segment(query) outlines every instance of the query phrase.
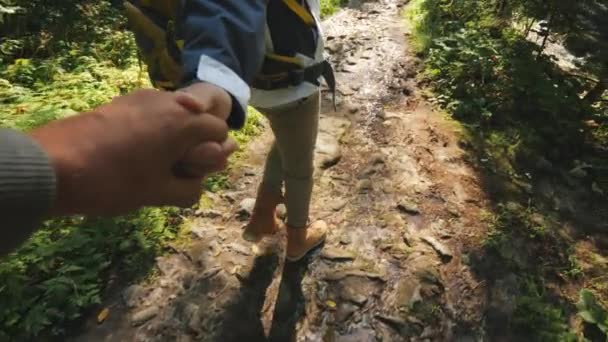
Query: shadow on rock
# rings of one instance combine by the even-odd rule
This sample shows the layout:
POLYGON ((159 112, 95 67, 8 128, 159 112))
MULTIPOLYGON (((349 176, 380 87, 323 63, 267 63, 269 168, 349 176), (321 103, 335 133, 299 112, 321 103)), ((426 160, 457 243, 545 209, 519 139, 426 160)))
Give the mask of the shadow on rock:
POLYGON ((284 268, 278 295, 274 312, 272 325, 270 331, 268 340, 272 342, 287 342, 296 340, 296 325, 305 316, 305 298, 302 289, 302 282, 309 265, 309 259, 307 258, 302 261, 295 263, 287 263, 284 268))
POLYGON ((248 277, 242 280, 242 285, 240 293, 236 296, 232 304, 227 307, 218 340, 221 341, 266 341, 260 313, 264 304, 267 289, 272 281, 274 272, 279 264, 279 257, 275 254, 258 256, 255 261, 252 269, 248 277))
POLYGON ((309 265, 309 259, 295 263, 287 263, 284 268, 274 311, 269 337, 265 336, 261 314, 267 291, 272 281, 274 272, 279 264, 279 257, 275 254, 257 257, 252 270, 248 278, 242 280, 243 285, 241 291, 232 304, 229 305, 224 316, 224 321, 218 337, 218 341, 268 341, 279 342, 296 341, 296 325, 304 315, 305 309, 304 305, 305 301, 302 289, 302 281, 309 265))

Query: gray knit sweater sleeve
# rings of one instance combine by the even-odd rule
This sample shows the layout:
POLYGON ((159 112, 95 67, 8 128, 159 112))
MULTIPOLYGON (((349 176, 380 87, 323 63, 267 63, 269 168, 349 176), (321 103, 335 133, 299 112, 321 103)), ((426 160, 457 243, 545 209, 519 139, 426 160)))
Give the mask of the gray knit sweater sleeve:
POLYGON ((25 135, 16 131, 0 128, 0 257, 11 251, 31 235, 48 213, 55 196, 55 173, 45 152, 31 139, 25 135))

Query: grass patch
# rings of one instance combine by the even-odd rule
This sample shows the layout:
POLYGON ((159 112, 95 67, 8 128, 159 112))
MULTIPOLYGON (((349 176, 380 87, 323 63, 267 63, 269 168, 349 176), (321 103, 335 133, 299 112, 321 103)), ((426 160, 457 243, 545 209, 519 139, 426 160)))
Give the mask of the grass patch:
POLYGON ((427 16, 427 12, 424 8, 425 2, 427 0, 412 0, 403 12, 403 16, 412 26, 412 31, 411 42, 416 52, 422 53, 428 50, 432 44, 431 27, 427 16))
POLYGON ((348 0, 321 0, 320 3, 321 17, 324 18, 330 16, 338 11, 340 7, 341 7, 348 3, 348 0))
POLYGON ((504 204, 499 204, 495 214, 489 215, 490 232, 484 244, 487 252, 499 258, 502 264, 501 271, 506 272, 510 271, 520 273, 531 272, 535 274, 559 274, 565 277, 568 274, 576 274, 576 262, 572 257, 574 252, 569 241, 559 232, 560 227, 555 219, 544 215, 532 206, 524 207, 515 202, 511 202, 504 204))
POLYGON ((65 70, 59 62, 42 62, 34 60, 17 60, 12 66, 19 65, 18 69, 24 69, 17 72, 9 70, 11 66, 0 72, 0 126, 24 130, 28 130, 60 118, 78 113, 108 102, 116 95, 124 94, 136 88, 149 87, 146 74, 137 66, 137 60, 133 58, 130 65, 123 68, 115 66, 106 62, 99 62, 92 58, 84 57, 78 60, 83 64, 72 70, 65 70), (16 76, 23 73, 29 73, 36 76, 22 84, 16 76), (42 74, 41 68, 51 75, 42 74))
POLYGON ((240 161, 244 156, 245 148, 251 139, 260 134, 263 128, 262 123, 262 114, 250 106, 248 110, 247 119, 244 127, 237 131, 233 131, 229 134, 236 140, 239 145, 239 150, 231 156, 229 165, 227 170, 213 175, 206 179, 204 187, 208 191, 215 192, 229 188, 229 183, 228 176, 231 170, 238 168, 240 161))
POLYGON ((551 296, 545 292, 542 281, 537 279, 529 278, 520 281, 520 287, 521 295, 517 298, 516 305, 516 309, 513 316, 512 327, 514 333, 518 336, 529 338, 534 341, 542 341, 551 342, 555 341, 566 342, 577 342, 579 340, 576 334, 570 330, 565 312, 562 306, 553 302, 551 296))
POLYGON ((506 148, 514 148, 509 159, 516 165, 520 158, 534 160, 539 154, 556 163, 570 163, 585 151, 585 141, 602 135, 600 130, 589 131, 582 123, 582 118, 600 115, 601 110, 585 104, 578 96, 589 86, 585 82, 562 72, 548 56, 536 57, 537 45, 527 41, 521 33, 507 26, 493 16, 493 8, 474 1, 461 1, 452 5, 442 0, 414 0, 405 13, 405 17, 413 23, 413 42, 425 60, 424 74, 434 93, 431 100, 462 122, 484 141, 501 136, 506 148))
POLYGON ((578 275, 579 268, 573 255, 570 242, 566 240, 559 234, 555 222, 539 213, 534 207, 523 207, 514 202, 499 205, 495 214, 486 216, 486 220, 492 229, 484 244, 482 253, 473 264, 476 272, 493 283, 499 283, 501 279, 512 277, 515 281, 514 288, 505 290, 503 285, 494 285, 502 291, 515 291, 515 309, 509 318, 499 317, 494 321, 490 318, 488 322, 490 329, 506 329, 511 336, 536 341, 577 341, 576 336, 569 327, 568 317, 573 314, 573 308, 562 301, 557 294, 549 290, 547 282, 558 282, 564 279, 574 280, 578 275))
POLYGON ((601 199, 592 193, 592 183, 596 193, 608 193, 603 189, 608 185, 600 172, 608 166, 600 151, 607 148, 605 117, 605 105, 590 106, 578 97, 591 85, 560 70, 551 58, 537 53, 539 47, 527 41, 522 33, 507 25, 496 16, 491 2, 432 0, 413 0, 403 14, 413 27, 412 42, 425 63, 423 76, 430 89, 430 101, 441 107, 467 129, 463 136, 470 142, 469 158, 483 170, 483 186, 494 203, 495 212, 486 214, 486 221, 491 229, 473 265, 480 278, 486 279, 492 290, 501 289, 504 277, 514 277, 516 281, 515 310, 510 315, 510 325, 499 318, 495 323, 516 340, 545 341, 575 341, 583 336, 580 331, 576 337, 571 330, 570 321, 577 311, 573 301, 555 290, 565 284, 579 286, 587 276, 577 257, 573 239, 560 225, 565 210, 557 206, 565 188, 557 188, 568 181, 572 193, 580 194, 584 186, 589 194, 576 198, 591 202, 591 208, 601 209, 601 199), (593 165, 593 174, 584 175, 582 181, 569 180, 563 175, 581 163, 593 165), (547 195, 539 189, 547 185, 559 189, 547 195), (585 126, 583 122, 591 118, 600 125, 585 126))
POLYGON ((30 240, 14 253, 4 258, 0 264, 0 340, 23 340, 63 335, 68 324, 81 318, 87 309, 101 302, 103 290, 111 277, 119 276, 121 281, 132 281, 145 276, 158 254, 162 253, 166 244, 179 234, 181 220, 176 209, 146 208, 127 216, 111 219, 100 219, 76 217, 48 221, 30 240))
MULTIPOLYGON (((248 109, 247 118, 244 127, 240 130, 231 132, 231 136, 236 140, 239 146, 244 147, 251 139, 259 134, 263 128, 262 123, 262 114, 250 106, 248 109)), ((236 158, 242 156, 243 150, 242 148, 236 153, 236 158)))

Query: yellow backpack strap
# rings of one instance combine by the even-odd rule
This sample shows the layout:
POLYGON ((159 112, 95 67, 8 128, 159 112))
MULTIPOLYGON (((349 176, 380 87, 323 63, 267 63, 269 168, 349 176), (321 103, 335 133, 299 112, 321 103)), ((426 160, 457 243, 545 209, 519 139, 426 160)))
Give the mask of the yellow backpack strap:
POLYGON ((182 67, 170 54, 167 45, 167 34, 166 30, 156 24, 137 7, 128 2, 125 2, 126 15, 134 32, 141 35, 153 43, 153 47, 145 51, 141 49, 141 54, 149 68, 157 71, 164 80, 152 80, 155 86, 166 88, 172 88, 181 80, 183 73, 182 67))
POLYGON ((177 18, 181 2, 181 0, 140 0, 141 7, 149 8, 153 10, 157 13, 161 13, 169 18, 169 19, 174 20, 177 18))
POLYGON ((302 21, 308 25, 312 26, 316 25, 316 22, 314 18, 306 8, 301 5, 295 0, 283 0, 283 1, 287 7, 288 6, 296 15, 302 19, 302 21))

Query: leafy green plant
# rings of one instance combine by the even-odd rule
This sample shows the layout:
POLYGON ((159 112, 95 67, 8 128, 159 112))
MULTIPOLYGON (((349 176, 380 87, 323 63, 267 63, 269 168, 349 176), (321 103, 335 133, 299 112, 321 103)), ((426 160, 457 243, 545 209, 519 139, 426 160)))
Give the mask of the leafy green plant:
POLYGON ((549 217, 544 217, 532 206, 525 207, 513 202, 498 205, 495 214, 488 217, 486 221, 491 227, 491 232, 484 244, 486 253, 483 258, 487 265, 501 265, 499 273, 517 275, 518 294, 510 328, 517 335, 532 341, 577 341, 576 337, 569 328, 567 319, 569 312, 548 289, 545 281, 559 271, 575 277, 578 267, 567 242, 563 240, 554 228, 549 217))
MULTIPOLYGON (((605 151, 608 141, 606 133, 606 102, 600 99, 606 84, 586 80, 563 71, 553 58, 543 53, 547 39, 540 46, 527 40, 527 35, 535 22, 546 18, 551 32, 561 32, 581 45, 578 55, 587 57, 584 70, 595 74, 596 78, 603 79, 601 69, 605 67, 605 49, 597 48, 606 44, 601 26, 606 7, 596 0, 570 1, 551 0, 547 1, 504 0, 488 1, 462 0, 414 0, 404 16, 412 22, 415 47, 425 63, 424 76, 430 88, 430 100, 439 105, 467 128, 472 147, 472 153, 486 171, 488 192, 498 204, 494 215, 488 215, 487 223, 492 227, 484 245, 484 260, 476 261, 476 266, 495 277, 507 274, 516 275, 520 283, 513 328, 526 341, 576 341, 567 324, 571 310, 545 283, 557 279, 579 279, 586 276, 577 261, 573 246, 547 209, 555 204, 535 196, 533 185, 540 176, 553 175, 576 159, 604 160, 594 149, 605 151), (537 162, 542 156, 547 161, 541 175, 537 162), (586 128, 581 122, 596 119, 586 128), (588 100, 581 98, 586 92, 588 100)), ((603 315, 593 320, 604 325, 603 315)), ((566 47, 574 48, 571 41, 566 41, 566 47)), ((595 176, 595 183, 600 184, 599 177, 595 176)), ((595 191, 602 192, 598 184, 595 191)))
POLYGON ((342 6, 346 4, 348 0, 320 0, 321 17, 324 18, 333 14, 342 6))
POLYGON ((16 4, 12 1, 6 0, 0 0, 0 24, 4 23, 5 19, 7 16, 16 14, 20 9, 21 11, 21 7, 14 5, 16 4))
MULTIPOLYGON (((66 71, 60 67, 53 66, 53 62, 38 63, 34 68, 28 63, 18 69, 30 68, 30 72, 13 71, 10 67, 0 72, 0 102, 4 105, 0 106, 0 125, 21 129, 30 129, 55 119, 78 112, 85 111, 93 107, 109 101, 114 96, 148 84, 138 67, 135 60, 131 60, 131 66, 123 69, 84 56, 79 59, 80 66, 71 72, 66 71), (55 71, 48 71, 52 67, 55 71), (46 73, 51 75, 40 75, 46 73)), ((61 63, 61 60, 55 62, 61 63)))
MULTIPOLYGON (((243 157, 244 149, 249 141, 260 133, 262 129, 262 115, 258 111, 249 106, 245 126, 239 130, 230 132, 230 134, 237 142, 240 148, 231 158, 229 169, 235 166, 232 165, 238 165, 238 160, 243 157)), ((205 189, 212 192, 216 192, 228 188, 229 184, 229 180, 227 176, 229 170, 208 177, 205 183, 205 189)))
POLYGON ((563 310, 558 306, 550 302, 543 291, 543 287, 538 285, 538 281, 529 279, 521 283, 523 294, 517 298, 516 309, 513 317, 513 326, 514 330, 526 336, 532 337, 534 341, 542 341, 551 342, 555 341, 566 342, 576 342, 577 338, 575 334, 571 332, 567 324, 563 310))
POLYGON ((517 137, 511 142, 523 148, 510 157, 514 158, 524 157, 534 160, 532 150, 562 149, 548 157, 568 159, 579 153, 585 139, 580 119, 594 112, 579 96, 588 86, 584 82, 561 72, 551 58, 545 56, 537 57, 538 47, 525 39, 522 33, 514 29, 497 16, 493 2, 462 0, 457 1, 437 0, 416 0, 405 16, 414 21, 414 39, 425 58, 425 76, 435 94, 433 100, 456 118, 474 127, 476 134, 489 136, 495 132, 517 131, 517 137))
POLYGON ((559 73, 551 71, 548 61, 534 61, 534 45, 522 40, 513 31, 506 31, 497 38, 478 27, 466 27, 443 37, 436 38, 428 51, 426 76, 432 81, 433 87, 439 94, 438 102, 460 119, 478 120, 488 123, 502 123, 523 118, 533 121, 549 119, 559 121, 586 111, 578 96, 579 84, 565 79, 559 73))
POLYGON ((606 342, 608 339, 608 311, 600 305, 593 293, 586 289, 582 289, 579 296, 580 298, 577 307, 579 311, 578 314, 586 323, 593 325, 599 329, 604 334, 606 342))
POLYGON ((37 336, 54 335, 63 335, 67 324, 80 318, 84 312, 92 306, 100 303, 103 291, 110 277, 115 273, 120 274, 123 281, 145 275, 146 270, 153 264, 155 256, 162 252, 163 246, 176 237, 180 222, 176 210, 149 208, 121 218, 111 219, 87 219, 80 217, 68 218, 50 221, 17 251, 0 261, 0 331, 14 340, 28 340, 37 336))
POLYGON ((577 259, 573 254, 573 250, 568 252, 569 256, 568 259, 569 263, 568 267, 564 272, 564 274, 568 277, 572 279, 576 279, 582 275, 583 271, 577 259))

